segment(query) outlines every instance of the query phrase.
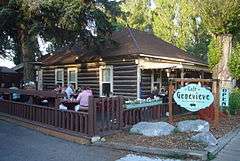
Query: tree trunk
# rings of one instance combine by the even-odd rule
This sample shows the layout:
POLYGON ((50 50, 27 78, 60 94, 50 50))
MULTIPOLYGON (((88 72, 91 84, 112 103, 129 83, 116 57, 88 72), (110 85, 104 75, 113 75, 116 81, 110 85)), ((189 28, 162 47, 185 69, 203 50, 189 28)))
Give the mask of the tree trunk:
POLYGON ((26 82, 32 81, 34 82, 36 81, 35 76, 35 68, 33 63, 34 61, 34 53, 33 53, 29 44, 29 37, 27 32, 23 26, 21 26, 21 29, 19 31, 19 35, 22 51, 22 60, 21 58, 23 65, 23 80, 26 82))
POLYGON ((220 81, 220 88, 222 88, 222 87, 231 89, 233 88, 232 79, 228 66, 228 61, 229 63, 232 47, 232 35, 228 34, 226 35, 221 35, 220 34, 219 39, 222 49, 222 53, 221 58, 217 66, 216 65, 216 70, 213 74, 214 77, 219 79, 220 81))

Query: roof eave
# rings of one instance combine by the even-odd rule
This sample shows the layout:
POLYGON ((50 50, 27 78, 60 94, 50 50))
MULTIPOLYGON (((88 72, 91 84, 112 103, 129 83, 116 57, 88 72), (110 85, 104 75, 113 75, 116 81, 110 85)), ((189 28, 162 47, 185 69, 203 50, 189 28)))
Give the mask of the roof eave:
POLYGON ((155 58, 167 60, 176 61, 184 62, 189 63, 193 63, 197 65, 206 66, 207 68, 208 64, 206 64, 198 62, 185 60, 185 59, 174 58, 159 56, 150 55, 144 54, 140 54, 140 57, 146 57, 155 58))

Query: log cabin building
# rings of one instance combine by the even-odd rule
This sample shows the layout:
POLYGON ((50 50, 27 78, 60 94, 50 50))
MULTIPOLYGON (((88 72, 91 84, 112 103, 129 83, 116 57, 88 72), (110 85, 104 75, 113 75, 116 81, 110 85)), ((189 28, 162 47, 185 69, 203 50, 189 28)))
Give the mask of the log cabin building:
POLYGON ((8 88, 14 86, 19 87, 21 82, 22 82, 23 75, 20 73, 19 73, 12 69, 6 67, 0 66, 0 88, 8 88))
POLYGON ((49 54, 44 56, 41 61, 41 66, 38 71, 38 88, 41 89, 48 90, 53 89, 55 84, 73 84, 75 87, 88 86, 93 90, 94 95, 100 96, 104 96, 110 93, 117 95, 121 95, 128 98, 139 98, 149 95, 154 87, 160 88, 164 86, 166 87, 168 82, 168 78, 174 77, 183 78, 208 78, 212 75, 209 72, 207 63, 193 57, 189 55, 184 51, 158 38, 152 34, 133 29, 122 29, 124 30, 114 32, 111 38, 119 44, 116 48, 107 48, 100 53, 92 54, 83 53, 79 50, 63 51, 49 54))

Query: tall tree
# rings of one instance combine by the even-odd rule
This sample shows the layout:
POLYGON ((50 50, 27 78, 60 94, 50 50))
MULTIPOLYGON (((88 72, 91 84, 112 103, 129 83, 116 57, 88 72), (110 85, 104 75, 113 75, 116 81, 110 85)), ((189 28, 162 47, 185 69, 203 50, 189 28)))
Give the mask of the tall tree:
POLYGON ((206 62, 208 61, 208 57, 207 52, 208 54, 208 48, 209 44, 211 41, 211 36, 207 31, 204 25, 202 24, 200 19, 198 18, 196 18, 196 24, 193 26, 195 27, 193 32, 194 38, 190 41, 189 41, 187 46, 186 49, 188 53, 206 62))
POLYGON ((229 67, 233 77, 236 79, 240 80, 240 43, 238 43, 234 46, 236 47, 234 48, 230 58, 229 65, 229 67))
POLYGON ((193 7, 192 1, 186 0, 175 0, 171 1, 167 0, 127 0, 122 3, 121 8, 122 12, 124 13, 122 18, 118 18, 118 22, 120 23, 120 26, 130 27, 144 31, 148 31, 152 32, 157 36, 164 40, 173 44, 178 47, 188 51, 191 54, 205 60, 207 56, 207 46, 209 43, 206 38, 208 37, 205 31, 201 24, 197 24, 197 17, 193 7))
MULTIPOLYGON (((218 51, 214 50, 209 50, 209 58, 215 57, 219 57, 219 60, 213 68, 213 74, 214 78, 218 78, 223 81, 223 86, 232 86, 227 82, 231 81, 231 78, 228 66, 229 57, 230 57, 232 45, 232 36, 239 32, 240 25, 240 21, 239 17, 240 13, 240 0, 218 0, 214 1, 210 0, 194 0, 195 4, 195 9, 199 14, 202 18, 203 22, 208 30, 214 37, 213 41, 217 40, 219 42, 213 44, 220 44, 220 48, 218 51)), ((209 64, 212 64, 211 59, 209 59, 209 64)))
POLYGON ((120 25, 121 26, 126 27, 130 27, 136 29, 138 29, 144 31, 148 29, 152 24, 151 20, 152 18, 152 14, 151 9, 149 5, 149 0, 126 0, 124 1, 123 1, 120 7, 122 12, 123 12, 122 17, 118 18, 118 22, 120 25))
POLYGON ((171 1, 165 0, 155 0, 156 5, 156 9, 154 10, 153 19, 153 25, 152 23, 154 33, 166 41, 176 45, 178 47, 184 49, 186 49, 188 42, 193 40, 194 38, 193 31, 194 33, 195 21, 195 16, 193 8, 191 1, 187 0, 175 0, 171 1))
POLYGON ((0 19, 2 23, 0 25, 0 56, 10 56, 10 54, 21 55, 20 61, 22 61, 24 65, 24 80, 35 80, 33 63, 36 58, 40 56, 39 48, 37 39, 40 37, 46 41, 50 41, 52 45, 53 49, 60 47, 66 47, 70 48, 76 45, 81 45, 82 48, 98 48, 108 40, 108 36, 110 36, 112 30, 111 25, 106 14, 107 8, 107 2, 105 1, 97 3, 93 0, 16 0, 9 0, 9 2, 0 6, 0 19), (94 30, 94 35, 92 32, 94 30), (89 28, 93 29, 89 30, 89 28))

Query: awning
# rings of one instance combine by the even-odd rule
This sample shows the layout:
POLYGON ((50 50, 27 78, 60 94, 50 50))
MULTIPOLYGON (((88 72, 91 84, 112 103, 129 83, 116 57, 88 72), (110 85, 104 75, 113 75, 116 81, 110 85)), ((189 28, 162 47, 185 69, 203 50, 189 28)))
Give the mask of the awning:
POLYGON ((209 72, 209 71, 208 67, 203 67, 197 66, 194 64, 188 63, 184 63, 168 62, 157 62, 146 60, 141 59, 141 60, 138 61, 138 63, 141 69, 166 69, 170 68, 179 69, 187 69, 201 71, 209 72))
POLYGON ((156 62, 144 61, 140 61, 139 64, 141 69, 161 69, 172 68, 179 69, 183 68, 183 65, 182 64, 172 63, 166 63, 156 62))

